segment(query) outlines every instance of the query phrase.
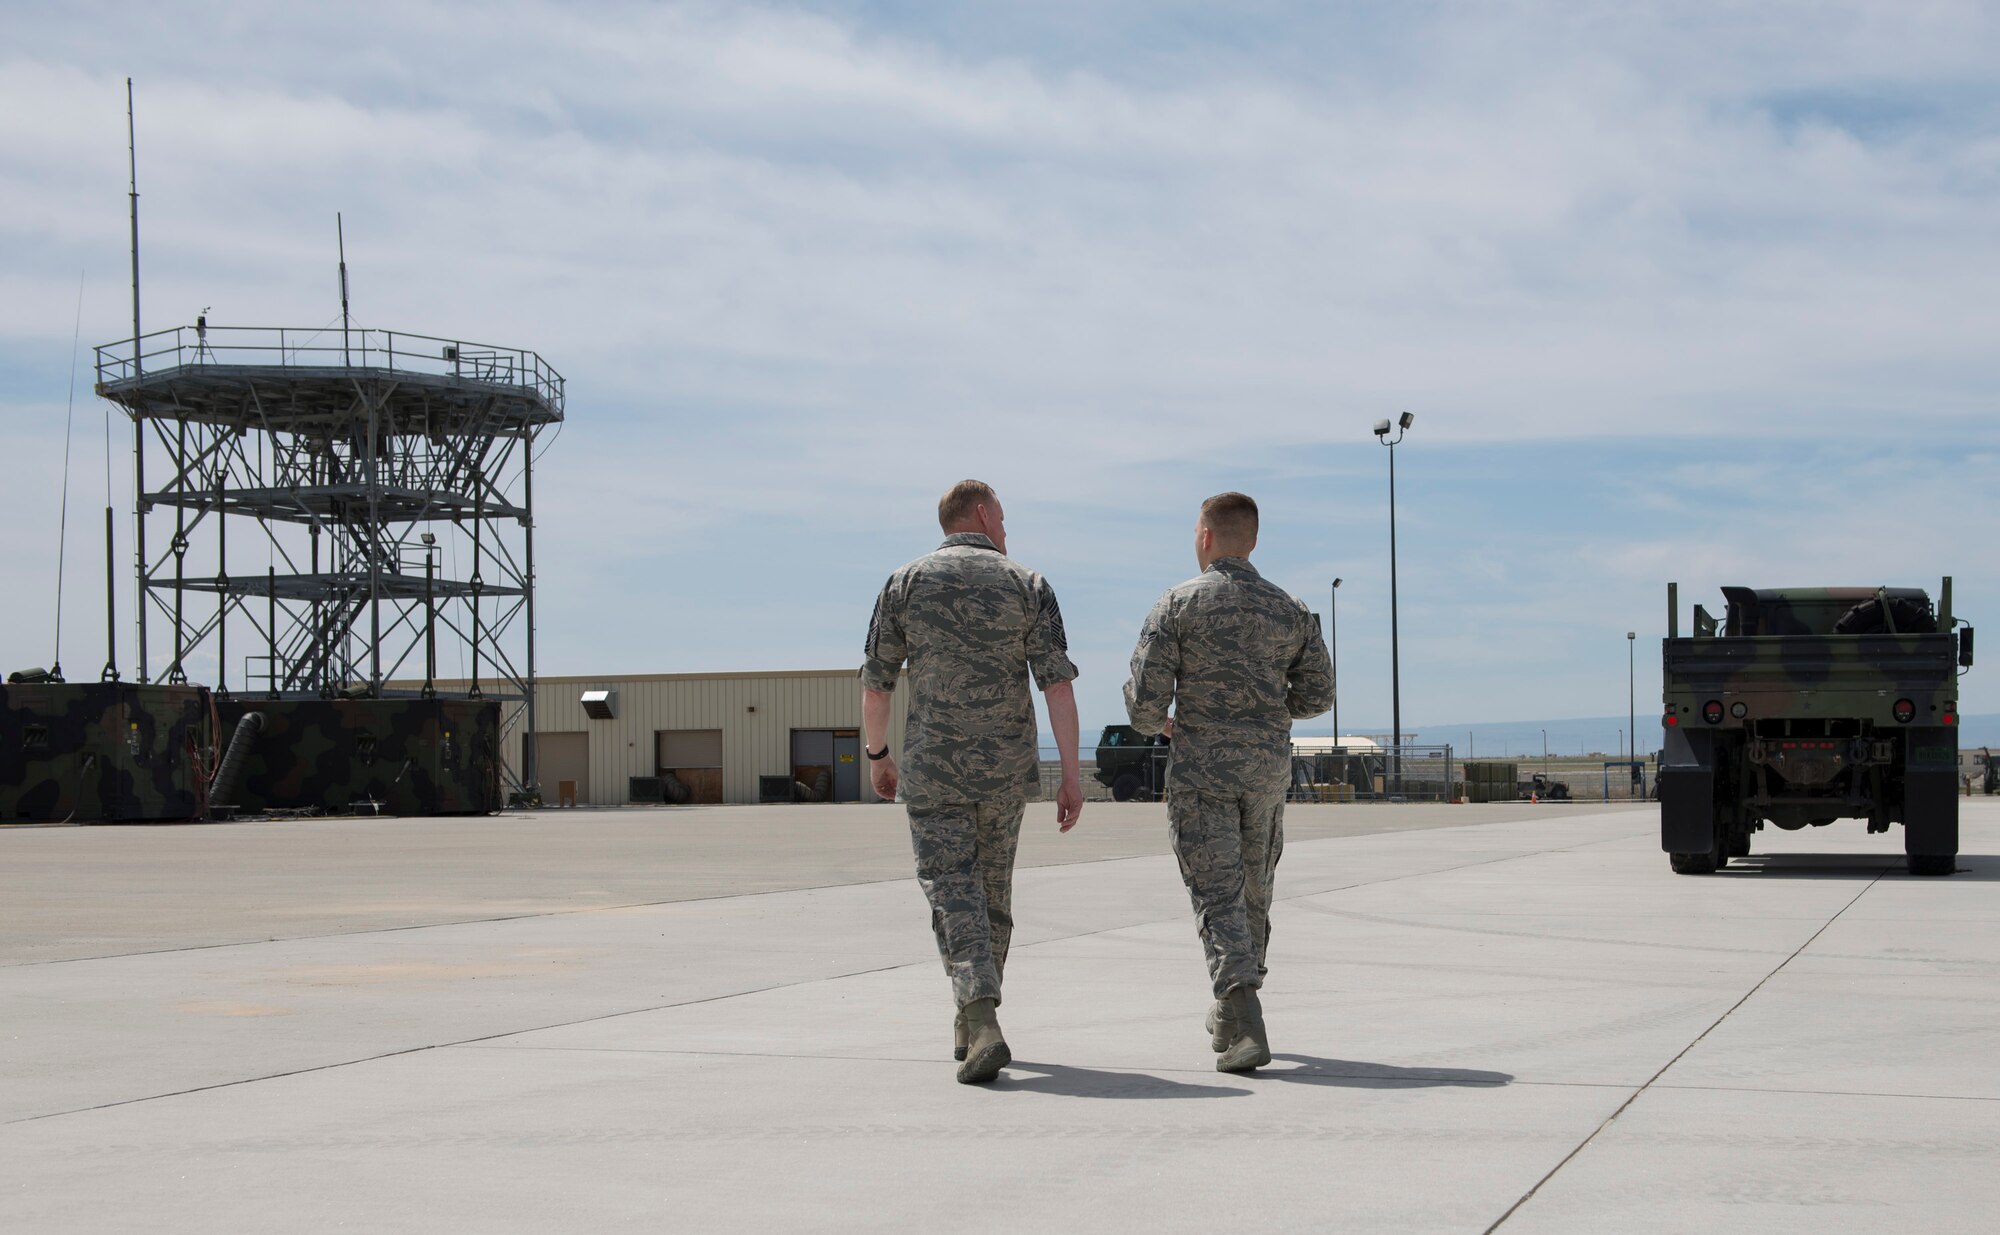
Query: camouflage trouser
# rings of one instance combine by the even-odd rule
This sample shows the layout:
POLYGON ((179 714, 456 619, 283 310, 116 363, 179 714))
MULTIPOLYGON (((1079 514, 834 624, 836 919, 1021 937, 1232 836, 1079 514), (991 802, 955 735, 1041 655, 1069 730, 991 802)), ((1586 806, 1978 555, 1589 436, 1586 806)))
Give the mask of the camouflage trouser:
POLYGON ((929 903, 936 941, 959 1008, 980 998, 1000 999, 1002 977, 1012 931, 1011 880, 1025 803, 1024 799, 982 803, 907 804, 918 879, 929 903))
POLYGON ((1261 986, 1270 931, 1269 917, 1275 872, 1283 847, 1283 792, 1227 795, 1176 788, 1168 798, 1169 833, 1192 902, 1216 998, 1223 998, 1232 988, 1261 986))

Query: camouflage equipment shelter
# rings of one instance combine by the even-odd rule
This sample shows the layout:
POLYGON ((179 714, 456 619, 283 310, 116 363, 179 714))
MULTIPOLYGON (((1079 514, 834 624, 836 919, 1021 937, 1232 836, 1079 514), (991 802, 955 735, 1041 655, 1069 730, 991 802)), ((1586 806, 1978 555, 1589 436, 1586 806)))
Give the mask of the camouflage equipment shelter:
POLYGON ((199 818, 205 813, 212 727, 209 691, 196 686, 41 681, 0 685, 0 822, 170 822, 199 818))

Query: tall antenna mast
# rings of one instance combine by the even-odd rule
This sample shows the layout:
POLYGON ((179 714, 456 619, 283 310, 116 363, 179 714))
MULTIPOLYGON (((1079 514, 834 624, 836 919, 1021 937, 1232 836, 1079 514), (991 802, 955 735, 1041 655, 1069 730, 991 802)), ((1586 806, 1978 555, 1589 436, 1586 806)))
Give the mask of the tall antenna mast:
MULTIPOLYGON (((133 373, 135 380, 143 377, 143 345, 140 306, 139 195, 136 186, 136 130, 132 79, 128 76, 128 155, 132 283, 133 373)), ((144 431, 142 417, 134 415, 135 555, 138 577, 136 604, 138 679, 142 684, 148 680, 146 657, 145 568, 144 519, 138 508, 138 494, 143 494, 144 431)), ((106 525, 107 561, 107 628, 115 621, 111 556, 115 548, 113 507, 107 490, 106 525)), ((118 681, 114 634, 110 639, 103 681, 118 681)))
POLYGON ((343 332, 343 362, 351 366, 351 356, 349 352, 349 299, 347 270, 344 255, 344 229, 340 212, 337 212, 336 217, 339 258, 339 284, 343 332))
POLYGON ((130 222, 132 285, 132 307, 134 354, 134 377, 142 376, 142 349, 141 342, 139 234, 138 211, 139 195, 136 188, 136 144, 132 78, 127 77, 128 105, 128 164, 130 176, 130 222))

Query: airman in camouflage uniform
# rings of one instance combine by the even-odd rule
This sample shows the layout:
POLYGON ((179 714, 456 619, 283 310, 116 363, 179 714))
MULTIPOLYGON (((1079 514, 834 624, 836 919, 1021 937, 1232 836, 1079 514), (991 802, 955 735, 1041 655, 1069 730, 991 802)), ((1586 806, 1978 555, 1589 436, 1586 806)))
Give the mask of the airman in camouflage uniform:
POLYGON ((1064 770, 1057 801, 1060 829, 1069 831, 1082 807, 1072 665, 1056 597, 1046 580, 1005 556, 1004 512, 989 485, 966 480, 940 501, 940 523, 948 535, 940 548, 891 575, 875 604, 861 670, 865 732, 873 785, 881 796, 893 799, 900 785, 908 811, 918 878, 931 908, 934 934, 959 1009, 954 1050, 962 1083, 990 1081, 1012 1057, 995 1019, 1011 931, 1011 876, 1026 800, 1039 783, 1036 725, 1028 679, 1045 692, 1064 770), (891 697, 907 661, 910 695, 900 769, 886 746, 891 697))
POLYGON ((1332 666, 1316 621, 1302 603, 1263 578, 1247 559, 1256 542, 1257 509, 1246 495, 1226 492, 1205 502, 1196 529, 1196 553, 1203 573, 1162 595, 1143 625, 1125 694, 1131 724, 1143 734, 1168 733, 1173 737, 1167 780, 1170 835, 1195 912, 1217 1001, 1208 1018, 1219 1071, 1247 1071, 1271 1061, 1257 994, 1265 969, 1274 874, 1283 847, 1282 812, 1290 768, 1290 722, 1325 712, 1335 699, 1332 666))

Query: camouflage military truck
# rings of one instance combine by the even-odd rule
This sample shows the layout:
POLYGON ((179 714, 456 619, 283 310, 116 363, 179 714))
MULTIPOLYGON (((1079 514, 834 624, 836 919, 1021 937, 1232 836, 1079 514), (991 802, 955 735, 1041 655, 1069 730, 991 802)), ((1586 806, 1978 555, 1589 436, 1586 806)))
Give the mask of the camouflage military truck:
POLYGON ((1131 726, 1113 724, 1104 727, 1096 753, 1096 779, 1110 790, 1115 801, 1155 799, 1165 790, 1170 740, 1162 736, 1146 737, 1131 726))
POLYGON ((1669 584, 1669 628, 1663 647, 1664 744, 1658 776, 1662 844, 1677 874, 1709 873, 1750 852, 1751 836, 1767 823, 1787 830, 1826 825, 1839 818, 1865 818, 1870 834, 1901 823, 1910 874, 1949 875, 1957 853, 1957 676, 1973 659, 1973 630, 1955 630, 1948 576, 1935 609, 1924 590, 1901 588, 1723 588, 1727 612, 1720 622, 1696 606, 1691 637, 1680 636, 1676 585, 1669 584))
POLYGON ((1556 780, 1540 771, 1520 779, 1517 785, 1517 796, 1520 800, 1563 801, 1571 800, 1571 791, 1567 782, 1556 780))

